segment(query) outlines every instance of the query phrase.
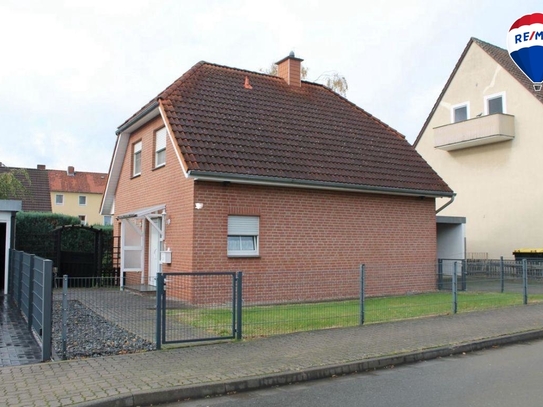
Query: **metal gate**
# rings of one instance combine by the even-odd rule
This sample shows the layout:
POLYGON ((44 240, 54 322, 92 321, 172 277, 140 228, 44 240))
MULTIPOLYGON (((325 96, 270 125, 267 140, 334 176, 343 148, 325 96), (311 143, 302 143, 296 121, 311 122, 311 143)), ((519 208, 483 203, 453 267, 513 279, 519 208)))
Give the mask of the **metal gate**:
POLYGON ((242 339, 242 272, 195 272, 193 273, 157 273, 156 318, 156 339, 157 349, 161 349, 161 344, 233 339, 242 339))

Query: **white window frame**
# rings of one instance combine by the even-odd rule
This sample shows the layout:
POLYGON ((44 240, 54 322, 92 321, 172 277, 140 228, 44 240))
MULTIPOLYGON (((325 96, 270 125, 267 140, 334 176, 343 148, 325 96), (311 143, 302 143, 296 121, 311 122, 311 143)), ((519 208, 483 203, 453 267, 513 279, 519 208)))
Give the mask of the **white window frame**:
POLYGON ((228 222, 227 245, 227 255, 230 257, 252 257, 259 256, 259 229, 260 217, 254 216, 228 215, 228 222), (231 249, 230 244, 231 240, 236 238, 240 238, 240 247, 242 239, 252 239, 254 249, 250 250, 236 249, 231 249))
POLYGON ((79 219, 80 219, 81 225, 82 225, 86 226, 87 224, 87 219, 86 215, 78 215, 79 219))
POLYGON ((78 200, 79 206, 87 206, 87 196, 83 195, 79 195, 78 200), (82 199, 83 197, 84 199, 84 203, 81 203, 82 199))
POLYGON ((131 175, 135 176, 141 175, 142 165, 142 142, 141 140, 133 144, 133 151, 132 160, 133 174, 131 175))
POLYGON ((489 101, 495 99, 500 98, 501 96, 502 102, 502 114, 506 114, 507 113, 506 108, 506 96, 505 92, 501 92, 493 94, 485 96, 484 97, 484 115, 488 115, 489 113, 489 101))
POLYGON ((466 120, 469 120, 470 118, 470 103, 469 101, 451 106, 451 123, 457 123, 455 120, 455 111, 460 108, 465 107, 466 107, 466 120))
POLYGON ((106 226, 112 226, 113 224, 113 219, 112 215, 104 215, 103 218, 103 225, 106 226))
POLYGON ((166 163, 166 144, 167 134, 166 127, 164 127, 155 132, 155 168, 163 167, 166 163), (162 159, 159 158, 162 156, 162 159))
POLYGON ((60 206, 63 205, 64 205, 64 195, 62 194, 56 194, 55 197, 55 204, 60 206), (60 198, 60 203, 59 200, 59 196, 60 198))

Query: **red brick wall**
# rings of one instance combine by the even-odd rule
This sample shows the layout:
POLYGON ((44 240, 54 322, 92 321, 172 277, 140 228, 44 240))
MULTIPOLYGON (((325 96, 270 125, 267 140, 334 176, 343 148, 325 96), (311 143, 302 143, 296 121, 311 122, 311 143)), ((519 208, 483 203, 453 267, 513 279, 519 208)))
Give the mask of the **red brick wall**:
MULTIPOLYGON (((116 193, 116 215, 165 203, 170 224, 166 226, 165 248, 172 249, 172 265, 163 265, 163 272, 208 271, 244 271, 244 300, 248 303, 254 302, 301 301, 358 296, 359 288, 359 264, 366 264, 366 295, 398 294, 435 290, 436 232, 434 199, 345 192, 322 191, 298 188, 288 188, 195 181, 185 178, 173 146, 167 138, 166 167, 154 169, 154 131, 163 126, 161 118, 157 118, 132 134, 116 193), (259 258, 227 258, 227 225, 228 215, 256 215, 260 217, 259 258), (142 139, 142 171, 140 176, 132 177, 132 144, 142 139), (194 209, 194 202, 203 202, 203 209, 194 209)), ((202 278, 176 288, 187 301, 206 302, 209 294, 192 288, 208 286, 202 278)), ((144 278, 147 278, 148 253, 146 247, 144 278)))
MULTIPOLYGON (((116 193, 115 206, 116 216, 147 207, 165 204, 167 213, 166 237, 163 248, 174 248, 175 271, 190 269, 192 258, 191 242, 192 238, 193 194, 193 181, 185 178, 182 169, 169 138, 167 136, 166 151, 166 165, 159 168, 154 168, 154 132, 164 126, 161 117, 157 118, 131 134, 116 193), (142 156, 141 175, 132 178, 132 145, 140 140, 142 141, 142 156), (169 233, 175 229, 179 230, 179 233, 169 233)), ((148 247, 144 251, 145 255, 144 270, 144 282, 147 278, 148 258, 148 247)), ((171 271, 172 267, 164 264, 163 271, 171 271)), ((120 236, 120 228, 117 224, 116 234, 120 236)), ((130 280, 131 284, 136 277, 132 276, 130 280)))
POLYGON ((365 264, 367 272, 366 291, 367 295, 396 294, 435 290, 436 229, 434 200, 373 194, 323 191, 300 189, 198 182, 195 186, 195 201, 205 204, 202 209, 194 211, 194 254, 192 271, 244 271, 244 300, 248 302, 301 301, 357 296, 359 291, 359 264, 365 264), (240 214, 260 216, 259 258, 228 258, 226 252, 227 216, 240 214), (406 265, 398 270, 398 264, 406 265))

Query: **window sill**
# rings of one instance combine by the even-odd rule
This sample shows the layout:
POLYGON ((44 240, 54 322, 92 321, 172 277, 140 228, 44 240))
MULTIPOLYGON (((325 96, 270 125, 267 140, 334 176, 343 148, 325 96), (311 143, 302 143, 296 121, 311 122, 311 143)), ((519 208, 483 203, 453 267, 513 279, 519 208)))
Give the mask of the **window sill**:
POLYGON ((260 255, 258 254, 227 254, 227 257, 230 258, 260 258, 260 255))
POLYGON ((158 170, 165 167, 166 166, 165 162, 164 164, 162 164, 153 168, 152 171, 158 170))
POLYGON ((141 173, 133 175, 132 175, 130 179, 132 179, 139 178, 141 175, 141 173))

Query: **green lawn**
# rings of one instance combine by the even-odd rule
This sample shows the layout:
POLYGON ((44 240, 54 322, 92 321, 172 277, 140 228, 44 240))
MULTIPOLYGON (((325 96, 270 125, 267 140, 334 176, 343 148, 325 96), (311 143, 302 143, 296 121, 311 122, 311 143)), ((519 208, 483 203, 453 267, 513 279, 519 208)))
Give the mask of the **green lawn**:
MULTIPOLYGON (((360 306, 358 300, 264 306, 247 306, 243 308, 243 337, 246 338, 338 327, 357 326, 360 320, 360 306)), ((450 292, 439 292, 414 295, 365 299, 365 324, 438 315, 452 314, 452 296, 450 292)), ((231 332, 232 318, 230 309, 197 308, 186 310, 168 310, 168 318, 175 318, 182 322, 203 329, 218 336, 226 336, 231 332)), ((462 292, 458 294, 458 312, 474 311, 522 304, 522 296, 517 293, 462 292)), ((543 301, 543 295, 530 295, 529 299, 530 303, 543 301)))

